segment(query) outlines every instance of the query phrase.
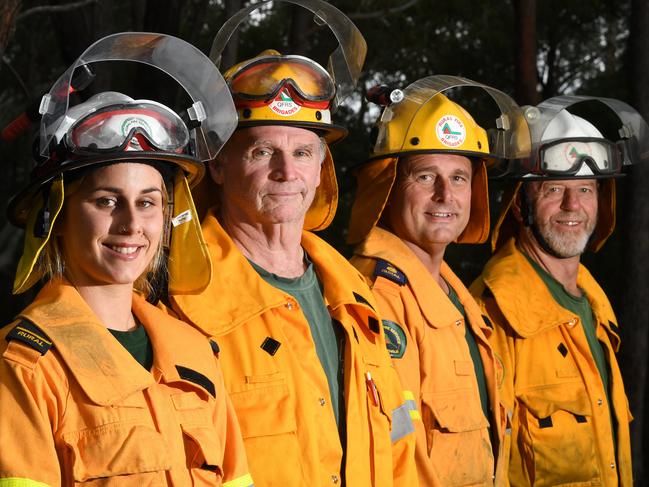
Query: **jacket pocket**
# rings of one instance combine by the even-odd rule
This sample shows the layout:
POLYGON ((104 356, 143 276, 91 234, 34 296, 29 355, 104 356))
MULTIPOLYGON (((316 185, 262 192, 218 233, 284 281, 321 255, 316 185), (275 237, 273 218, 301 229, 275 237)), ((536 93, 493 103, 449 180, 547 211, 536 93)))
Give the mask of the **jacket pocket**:
POLYGON ((473 394, 468 390, 442 392, 422 392, 422 419, 426 430, 428 455, 441 484, 447 486, 491 485, 494 472, 494 461, 487 420, 484 416, 477 394, 473 394))
POLYGON ((303 452, 297 436, 296 410, 283 374, 274 374, 270 376, 256 376, 250 380, 246 380, 249 385, 253 384, 258 387, 240 392, 230 392, 230 397, 237 415, 245 445, 246 453, 253 478, 269 478, 269 472, 276 472, 274 477, 278 485, 294 485, 302 482, 306 485, 301 463, 297 461, 289 467, 286 466, 287 459, 299 459, 308 455, 303 452))
POLYGON ((113 423, 90 429, 66 433, 62 437, 68 449, 74 482, 89 485, 148 486, 166 485, 165 472, 171 465, 162 436, 151 428, 142 425, 113 423))
POLYGON ((567 485, 574 486, 599 485, 600 482, 595 451, 595 439, 592 433, 592 411, 585 387, 579 382, 546 385, 527 389, 518 393, 519 407, 517 418, 521 432, 512 441, 516 441, 531 483, 536 487, 567 485))
POLYGON ((192 485, 197 487, 218 485, 223 475, 222 467, 223 451, 217 432, 213 428, 181 425, 183 436, 184 447, 187 460, 187 466, 189 470, 192 481, 192 485))

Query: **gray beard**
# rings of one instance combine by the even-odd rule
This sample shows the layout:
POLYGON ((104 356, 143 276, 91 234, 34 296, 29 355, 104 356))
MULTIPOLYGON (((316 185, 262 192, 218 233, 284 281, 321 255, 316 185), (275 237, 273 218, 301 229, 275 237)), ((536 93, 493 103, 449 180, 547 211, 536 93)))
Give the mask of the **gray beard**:
POLYGON ((543 248, 551 254, 559 258, 569 258, 581 255, 585 250, 590 240, 596 225, 596 219, 589 221, 583 231, 576 235, 559 232, 551 228, 550 224, 540 223, 536 217, 532 227, 532 232, 543 248))

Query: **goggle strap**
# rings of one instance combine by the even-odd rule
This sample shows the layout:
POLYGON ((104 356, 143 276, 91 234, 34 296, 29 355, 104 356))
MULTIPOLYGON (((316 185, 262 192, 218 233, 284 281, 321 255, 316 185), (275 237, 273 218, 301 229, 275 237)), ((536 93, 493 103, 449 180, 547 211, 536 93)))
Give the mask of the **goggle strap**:
POLYGON ((50 184, 44 186, 42 193, 43 195, 43 205, 36 218, 33 231, 35 237, 41 239, 46 238, 49 234, 51 223, 51 214, 49 208, 49 202, 50 184))

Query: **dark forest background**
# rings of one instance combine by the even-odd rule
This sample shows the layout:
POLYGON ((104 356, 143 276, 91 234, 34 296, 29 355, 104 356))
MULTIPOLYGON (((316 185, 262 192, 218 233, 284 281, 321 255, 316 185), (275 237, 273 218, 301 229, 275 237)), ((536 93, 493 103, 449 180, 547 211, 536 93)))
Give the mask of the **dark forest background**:
MULTIPOLYGON (((519 104, 534 104, 557 94, 581 94, 619 98, 631 104, 649 120, 649 3, 644 0, 454 0, 336 0, 332 2, 355 22, 368 42, 368 54, 358 93, 334 116, 351 131, 347 139, 334 147, 341 201, 335 222, 322 235, 344 253, 350 253, 344 242, 349 211, 354 193, 353 167, 367 157, 369 130, 380 112, 361 97, 362 89, 379 82, 398 87, 430 74, 462 75, 511 94, 519 104)), ((224 21, 248 2, 237 0, 86 0, 76 1, 0 0, 0 129, 38 101, 58 77, 93 41, 111 33, 123 31, 152 31, 177 35, 208 53, 214 36, 224 21)), ((583 260, 607 292, 618 314, 623 341, 619 357, 633 414, 632 432, 636 486, 649 485, 649 358, 649 167, 635 166, 618 185, 618 219, 616 232, 600 253, 586 255, 583 260)), ((225 51, 223 68, 271 47, 286 53, 307 55, 324 64, 335 44, 329 32, 315 24, 311 12, 292 5, 263 8, 236 36, 225 51)), ((28 131, 13 140, 0 140, 0 323, 7 323, 34 295, 10 296, 11 283, 22 245, 22 233, 5 221, 6 201, 27 179, 33 164, 31 156, 34 131, 28 131)), ((112 68, 93 86, 94 90, 115 89, 133 96, 166 100, 171 106, 180 99, 170 83, 158 74, 139 67, 112 68)), ((468 285, 476 277, 489 255, 488 245, 478 246, 455 246, 448 251, 448 260, 468 285)), ((492 183, 492 221, 496 217, 503 183, 492 183)))

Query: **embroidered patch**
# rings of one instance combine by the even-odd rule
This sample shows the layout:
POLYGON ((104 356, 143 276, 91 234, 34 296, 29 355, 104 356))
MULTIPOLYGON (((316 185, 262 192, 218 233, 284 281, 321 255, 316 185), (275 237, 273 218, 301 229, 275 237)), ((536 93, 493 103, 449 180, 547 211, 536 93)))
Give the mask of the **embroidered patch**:
POLYGON ((198 372, 194 370, 180 365, 176 365, 175 367, 181 379, 191 382, 203 388, 208 392, 214 397, 216 397, 215 385, 209 378, 198 372))
POLYGON ((400 285, 404 285, 407 283, 407 279, 405 275, 398 269, 389 262, 378 258, 374 273, 374 277, 383 277, 396 283, 400 285))
POLYGON ((16 340, 20 341, 32 348, 36 350, 43 356, 52 347, 52 343, 47 335, 35 325, 27 320, 23 320, 14 327, 6 336, 6 341, 16 340))
POLYGON ((384 329, 387 348, 392 358, 402 358, 406 349, 407 341, 405 333, 398 323, 388 320, 382 320, 383 327, 384 329))

